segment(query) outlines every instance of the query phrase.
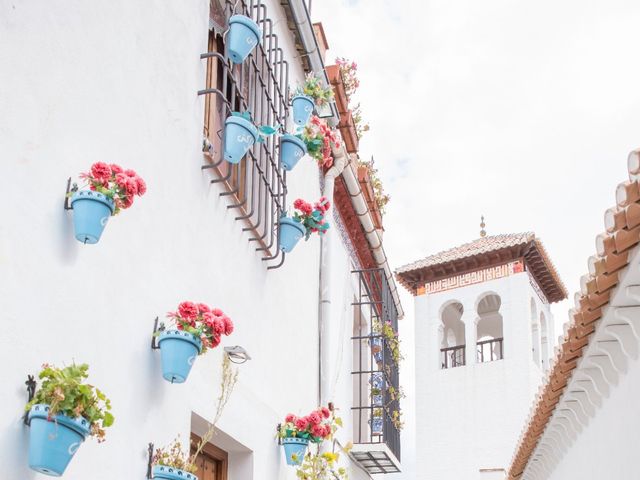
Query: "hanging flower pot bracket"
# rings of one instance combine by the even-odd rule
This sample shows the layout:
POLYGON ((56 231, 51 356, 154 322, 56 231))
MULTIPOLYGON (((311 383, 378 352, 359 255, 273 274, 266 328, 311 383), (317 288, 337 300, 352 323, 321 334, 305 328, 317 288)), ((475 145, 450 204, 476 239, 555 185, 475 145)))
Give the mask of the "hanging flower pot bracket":
POLYGON ((148 447, 148 465, 146 477, 147 479, 151 479, 153 478, 152 471, 153 464, 154 448, 154 444, 149 442, 148 447))
MULTIPOLYGON (((154 325, 151 343, 151 350, 158 350, 161 348, 158 344, 157 340, 159 336, 166 328, 163 322, 159 322, 159 317, 154 318, 154 325)), ((147 477, 150 478, 152 477, 147 477)))
POLYGON ((71 196, 76 192, 78 191, 78 185, 74 182, 72 185, 72 179, 70 176, 67 181, 66 193, 65 194, 64 209, 67 210, 73 210, 73 208, 70 203, 71 196))
MULTIPOLYGON (((28 403, 32 401, 36 391, 37 383, 33 375, 27 374, 27 380, 25 383, 27 389, 28 395, 28 403)), ((28 426, 30 425, 29 414, 27 410, 23 416, 23 423, 28 426)))

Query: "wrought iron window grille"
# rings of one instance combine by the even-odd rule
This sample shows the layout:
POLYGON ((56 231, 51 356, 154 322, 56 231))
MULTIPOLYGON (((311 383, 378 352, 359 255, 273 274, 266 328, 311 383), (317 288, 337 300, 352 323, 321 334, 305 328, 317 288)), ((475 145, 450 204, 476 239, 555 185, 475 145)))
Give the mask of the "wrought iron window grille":
POLYGON ((352 271, 358 277, 358 290, 356 299, 353 303, 356 325, 352 339, 354 347, 354 405, 352 409, 354 416, 354 444, 385 444, 398 460, 400 460, 400 432, 394 423, 393 411, 400 412, 399 388, 399 371, 393 357, 391 349, 384 335, 373 330, 374 323, 382 324, 389 322, 394 330, 398 330, 398 314, 385 273, 383 269, 364 269, 352 271))
POLYGON ((249 111, 256 125, 285 126, 287 120, 289 92, 289 64, 284 58, 284 52, 274 31, 274 24, 267 14, 267 8, 261 0, 226 0, 224 9, 227 21, 234 14, 243 14, 253 19, 262 29, 261 42, 241 65, 235 65, 230 62, 224 40, 227 31, 219 31, 213 21, 208 52, 201 54, 201 59, 207 59, 207 86, 197 94, 207 96, 205 108, 205 134, 211 146, 203 148, 206 161, 201 169, 214 171, 216 176, 210 183, 223 185, 222 197, 228 197, 227 209, 236 210, 235 220, 244 223, 243 231, 248 233, 248 241, 256 244, 255 250, 263 255, 262 261, 268 262, 268 269, 278 268, 284 263, 285 255, 278 247, 278 221, 286 210, 286 173, 279 161, 279 143, 275 137, 268 137, 263 143, 256 143, 239 164, 235 165, 228 164, 222 157, 221 152, 224 141, 224 121, 233 111, 244 112, 249 111))

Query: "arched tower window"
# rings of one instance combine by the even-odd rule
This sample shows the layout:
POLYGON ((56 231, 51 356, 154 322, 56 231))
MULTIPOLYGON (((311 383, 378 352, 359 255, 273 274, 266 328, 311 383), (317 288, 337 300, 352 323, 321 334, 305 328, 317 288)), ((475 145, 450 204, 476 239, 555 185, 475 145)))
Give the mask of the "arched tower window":
POLYGON ((541 365, 544 370, 548 367, 549 354, 548 333, 548 323, 546 317, 542 311, 540 314, 541 347, 541 365))
POLYGON ((458 302, 451 302, 442 309, 440 318, 441 322, 440 329, 440 361, 442 369, 452 368, 465 365, 465 326, 462 320, 463 308, 462 304, 458 302))
POLYGON ((540 365, 540 331, 538 317, 535 302, 532 298, 531 301, 531 317, 530 321, 531 325, 531 334, 532 344, 531 348, 532 352, 532 359, 536 365, 540 365))
POLYGON ((503 320, 500 312, 501 302, 500 296, 494 293, 483 295, 477 305, 477 318, 476 327, 477 349, 477 363, 483 363, 503 359, 504 355, 503 320))

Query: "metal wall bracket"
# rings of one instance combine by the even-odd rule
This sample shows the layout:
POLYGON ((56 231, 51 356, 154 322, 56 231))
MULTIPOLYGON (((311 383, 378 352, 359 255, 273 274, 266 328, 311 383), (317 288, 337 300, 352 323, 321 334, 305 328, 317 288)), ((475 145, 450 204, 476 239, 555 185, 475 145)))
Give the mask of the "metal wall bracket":
POLYGON ((146 477, 147 479, 151 479, 153 478, 152 473, 152 464, 154 453, 154 444, 149 442, 148 447, 148 468, 146 477))
POLYGON ((159 317, 156 317, 154 321, 154 326, 152 338, 151 343, 151 350, 155 350, 160 348, 158 344, 157 339, 158 335, 166 329, 164 322, 159 322, 159 317))
POLYGON ((79 190, 78 189, 78 185, 74 182, 72 186, 72 180, 70 176, 67 181, 66 193, 65 194, 64 209, 67 210, 72 210, 73 208, 70 204, 70 199, 73 193, 74 193, 79 190))
MULTIPOLYGON (((37 387, 37 383, 33 375, 27 375, 27 381, 24 382, 27 387, 28 397, 28 403, 32 401, 34 397, 36 388, 37 387)), ((28 416, 29 412, 28 411, 23 414, 23 422, 26 426, 30 424, 28 416)))
POLYGON ((282 439, 280 435, 282 426, 283 425, 279 423, 276 428, 277 434, 278 445, 282 445, 282 439))

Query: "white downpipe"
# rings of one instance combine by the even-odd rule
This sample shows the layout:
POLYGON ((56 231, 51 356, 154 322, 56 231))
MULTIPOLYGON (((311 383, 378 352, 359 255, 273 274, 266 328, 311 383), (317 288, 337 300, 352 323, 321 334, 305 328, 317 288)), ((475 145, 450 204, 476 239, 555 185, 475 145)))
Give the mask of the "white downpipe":
MULTIPOLYGON (((319 395, 320 405, 326 405, 332 401, 333 393, 331 387, 331 360, 330 356, 331 338, 331 279, 331 234, 321 236, 321 252, 320 262, 319 323, 320 353, 319 374, 320 382, 319 395)), ((333 149, 334 164, 326 173, 324 177, 324 196, 328 198, 334 209, 334 192, 335 180, 341 173, 349 161, 343 145, 340 149, 333 149)))
POLYGON ((374 259, 378 267, 383 269, 396 306, 398 310, 399 319, 404 316, 404 312, 399 297, 394 277, 389 265, 383 246, 381 235, 375 227, 373 222, 373 218, 369 209, 358 180, 357 173, 357 165, 352 162, 343 170, 342 174, 353 203, 356 213, 365 232, 366 237, 372 251, 374 259))

